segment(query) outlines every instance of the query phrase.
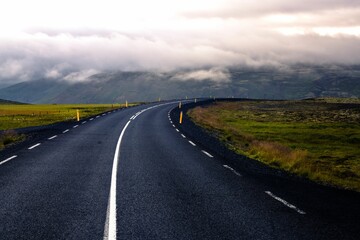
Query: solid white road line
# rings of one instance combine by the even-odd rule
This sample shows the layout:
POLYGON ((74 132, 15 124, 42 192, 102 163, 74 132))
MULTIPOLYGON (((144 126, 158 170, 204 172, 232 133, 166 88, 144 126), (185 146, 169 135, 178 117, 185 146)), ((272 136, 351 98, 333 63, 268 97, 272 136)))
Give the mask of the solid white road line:
POLYGON ((307 214, 305 212, 299 209, 295 206, 282 199, 279 197, 278 197, 270 192, 271 191, 265 191, 265 193, 266 193, 273 198, 282 203, 286 206, 294 210, 300 214, 305 215, 303 214, 307 214))
POLYGON ((75 128, 76 128, 80 125, 76 125, 74 126, 72 127, 75 128))
POLYGON ((116 212, 116 190, 117 172, 118 164, 120 153, 120 147, 123 136, 127 128, 131 121, 129 120, 123 129, 121 133, 117 143, 114 157, 113 164, 111 179, 111 185, 110 190, 109 203, 106 221, 105 230, 105 234, 104 239, 115 240, 116 240, 117 236, 116 217, 117 219, 116 212))
POLYGON ((196 144, 189 140, 189 143, 194 146, 196 146, 196 144))
POLYGON ((38 143, 28 148, 30 150, 35 148, 41 145, 41 143, 38 143))
POLYGON ((8 158, 0 162, 0 166, 1 165, 17 157, 17 155, 15 155, 13 156, 8 158))
POLYGON ((214 157, 209 153, 203 150, 201 151, 209 157, 212 158, 214 157))
POLYGON ((228 165, 224 165, 222 166, 230 170, 235 174, 240 177, 243 176, 235 170, 229 166, 228 165))
POLYGON ((48 140, 51 140, 57 137, 57 135, 55 135, 53 136, 48 138, 48 140))
POLYGON ((69 129, 67 129, 62 132, 65 133, 69 131, 69 129))
POLYGON ((182 134, 180 135, 184 138, 186 138, 186 136, 182 134))

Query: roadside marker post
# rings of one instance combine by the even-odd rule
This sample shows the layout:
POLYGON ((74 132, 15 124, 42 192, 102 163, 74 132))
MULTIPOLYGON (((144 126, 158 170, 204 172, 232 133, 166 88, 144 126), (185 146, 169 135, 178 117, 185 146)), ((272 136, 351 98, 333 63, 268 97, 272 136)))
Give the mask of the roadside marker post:
POLYGON ((78 109, 76 110, 77 116, 77 120, 79 123, 80 119, 80 114, 78 109))
POLYGON ((179 123, 182 124, 183 114, 182 110, 180 113, 180 116, 179 123))
POLYGON ((196 104, 197 100, 196 97, 194 101, 196 104))
POLYGON ((179 109, 181 109, 181 105, 182 105, 180 100, 179 105, 179 109))
POLYGON ((127 109, 128 106, 128 101, 126 99, 126 104, 125 105, 127 109))

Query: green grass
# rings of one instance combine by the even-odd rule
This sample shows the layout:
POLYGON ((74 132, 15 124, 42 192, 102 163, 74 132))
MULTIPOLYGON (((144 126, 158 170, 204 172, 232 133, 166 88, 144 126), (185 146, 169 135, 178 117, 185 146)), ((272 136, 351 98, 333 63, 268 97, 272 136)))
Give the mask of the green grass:
POLYGON ((198 124, 212 131, 232 149, 239 153, 263 162, 275 168, 280 168, 305 177, 315 181, 340 187, 360 191, 360 102, 356 99, 349 100, 325 99, 316 99, 300 101, 262 101, 218 103, 206 108, 198 107, 188 112, 189 116, 198 124))
MULTIPOLYGON (((34 126, 46 125, 58 122, 67 121, 76 121, 76 110, 79 110, 80 114, 80 118, 84 118, 117 108, 125 107, 124 104, 70 104, 66 105, 60 104, 54 104, 50 105, 0 105, 0 130, 4 130, 20 128, 34 126)), ((135 104, 131 104, 130 106, 135 104)))

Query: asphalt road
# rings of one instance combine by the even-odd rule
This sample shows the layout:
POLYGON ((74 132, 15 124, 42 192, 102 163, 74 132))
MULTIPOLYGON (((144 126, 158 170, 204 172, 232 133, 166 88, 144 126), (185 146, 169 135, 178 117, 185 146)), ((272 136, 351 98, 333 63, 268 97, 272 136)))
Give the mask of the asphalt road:
POLYGON ((360 195, 316 186, 270 175, 261 176, 216 154, 216 149, 208 149, 201 143, 202 139, 191 137, 178 129, 177 119, 171 119, 169 113, 178 103, 156 103, 121 110, 85 120, 79 123, 66 123, 43 129, 39 135, 16 147, 0 153, 0 239, 101 239, 105 238, 130 239, 358 239, 360 222, 360 195))

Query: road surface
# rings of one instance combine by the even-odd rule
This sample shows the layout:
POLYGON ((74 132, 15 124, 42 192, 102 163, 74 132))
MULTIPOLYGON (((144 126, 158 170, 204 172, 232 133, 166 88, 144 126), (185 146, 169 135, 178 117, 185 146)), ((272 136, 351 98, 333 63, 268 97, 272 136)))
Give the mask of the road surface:
POLYGON ((358 239, 360 226, 359 194, 314 187, 271 176, 262 177, 231 164, 231 160, 219 157, 213 150, 202 147, 201 139, 191 139, 178 129, 176 119, 171 119, 169 112, 179 104, 175 102, 149 104, 112 112, 75 123, 61 124, 41 132, 40 136, 0 154, 0 239, 191 239, 358 239))

